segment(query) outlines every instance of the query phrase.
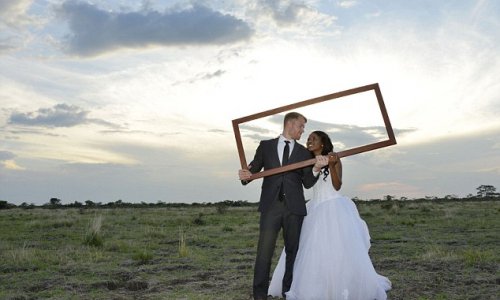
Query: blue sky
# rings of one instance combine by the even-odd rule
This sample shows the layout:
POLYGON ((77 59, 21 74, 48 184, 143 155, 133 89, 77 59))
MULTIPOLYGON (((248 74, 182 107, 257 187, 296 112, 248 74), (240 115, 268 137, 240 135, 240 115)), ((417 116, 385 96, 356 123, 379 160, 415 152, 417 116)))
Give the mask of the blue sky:
MULTIPOLYGON (((23 202, 41 204, 56 196, 66 203, 89 200, 106 203, 120 199, 129 202, 213 202, 225 200, 257 201, 260 190, 260 180, 242 188, 237 179, 239 160, 231 124, 233 119, 318 96, 378 82, 397 138, 397 145, 344 159, 344 195, 366 199, 386 196, 415 197, 475 194, 479 184, 490 184, 500 188, 500 5, 497 1, 316 1, 239 0, 231 1, 113 1, 99 2, 47 0, 0 1, 0 199, 19 204, 23 202)), ((339 149, 380 138, 380 117, 369 96, 364 100, 351 98, 332 103, 316 105, 304 111, 309 120, 301 143, 313 129, 326 129, 339 149)), ((251 160, 258 139, 275 137, 279 132, 281 115, 242 126, 247 159, 251 160)))

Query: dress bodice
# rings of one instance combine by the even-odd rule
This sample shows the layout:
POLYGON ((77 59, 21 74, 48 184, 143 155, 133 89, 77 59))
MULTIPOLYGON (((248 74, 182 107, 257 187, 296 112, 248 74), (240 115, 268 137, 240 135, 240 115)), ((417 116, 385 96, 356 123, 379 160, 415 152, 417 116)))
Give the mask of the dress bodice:
POLYGON ((314 186, 313 189, 313 199, 316 201, 322 202, 323 201, 328 200, 342 196, 340 192, 335 190, 333 186, 331 177, 330 173, 325 179, 324 175, 323 171, 322 171, 319 176, 318 180, 314 186))

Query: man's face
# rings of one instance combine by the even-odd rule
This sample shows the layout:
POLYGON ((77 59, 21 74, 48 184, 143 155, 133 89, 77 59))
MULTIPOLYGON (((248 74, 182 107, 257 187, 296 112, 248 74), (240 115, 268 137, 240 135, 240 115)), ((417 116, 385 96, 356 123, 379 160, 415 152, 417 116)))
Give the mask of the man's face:
POLYGON ((300 140, 301 136, 304 131, 306 122, 304 118, 298 117, 300 118, 290 120, 289 134, 292 139, 296 140, 300 140))

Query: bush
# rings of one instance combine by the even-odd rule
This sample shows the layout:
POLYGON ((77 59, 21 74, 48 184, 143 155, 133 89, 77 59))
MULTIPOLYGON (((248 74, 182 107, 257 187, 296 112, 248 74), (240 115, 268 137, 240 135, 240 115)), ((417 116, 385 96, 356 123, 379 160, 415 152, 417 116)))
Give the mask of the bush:
POLYGON ((14 204, 11 204, 4 200, 0 200, 0 209, 8 209, 16 207, 14 204))
POLYGON ((202 213, 199 213, 198 217, 197 217, 193 220, 193 224, 198 225, 205 225, 206 223, 206 221, 202 219, 203 215, 202 213))
POLYGON ((85 235, 84 240, 84 244, 89 246, 98 247, 102 247, 104 243, 104 240, 101 233, 102 220, 102 216, 100 215, 96 217, 95 217, 89 225, 89 227, 85 235))
POLYGON ((152 260, 153 258, 153 254, 149 251, 146 249, 141 249, 143 250, 139 250, 133 254, 133 259, 137 261, 141 264, 145 264, 152 260))
POLYGON ((218 203, 217 205, 216 203, 216 209, 217 213, 221 214, 225 214, 227 212, 228 208, 228 206, 222 203, 218 203))

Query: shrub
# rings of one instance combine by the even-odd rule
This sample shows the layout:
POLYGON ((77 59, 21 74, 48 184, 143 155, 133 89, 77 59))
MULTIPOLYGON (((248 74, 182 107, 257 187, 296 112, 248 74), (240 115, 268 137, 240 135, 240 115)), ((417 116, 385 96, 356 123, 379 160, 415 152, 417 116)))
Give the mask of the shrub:
POLYGON ((197 217, 193 220, 193 224, 198 225, 205 225, 206 223, 206 222, 203 218, 202 219, 203 215, 202 213, 199 213, 198 217, 197 217))
POLYGON ((227 225, 225 225, 224 227, 223 225, 222 231, 227 232, 231 232, 235 230, 231 227, 227 225))
POLYGON ((101 232, 102 220, 102 216, 100 215, 94 218, 89 225, 89 227, 85 235, 84 240, 84 244, 90 246, 98 247, 102 247, 104 243, 104 241, 101 232))
POLYGON ((228 206, 223 203, 220 203, 216 204, 216 207, 217 213, 221 214, 225 214, 227 212, 228 208, 228 206))
POLYGON ((179 257, 187 257, 188 255, 188 250, 186 242, 186 238, 185 234, 182 229, 179 229, 179 257))
POLYGON ((393 206, 393 202, 391 200, 387 200, 381 203, 381 208, 386 210, 390 210, 393 206))
POLYGON ((141 264, 145 264, 152 260, 153 256, 153 254, 149 251, 146 249, 143 249, 136 251, 133 256, 133 259, 137 261, 141 264))

